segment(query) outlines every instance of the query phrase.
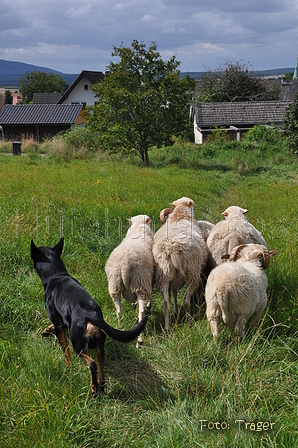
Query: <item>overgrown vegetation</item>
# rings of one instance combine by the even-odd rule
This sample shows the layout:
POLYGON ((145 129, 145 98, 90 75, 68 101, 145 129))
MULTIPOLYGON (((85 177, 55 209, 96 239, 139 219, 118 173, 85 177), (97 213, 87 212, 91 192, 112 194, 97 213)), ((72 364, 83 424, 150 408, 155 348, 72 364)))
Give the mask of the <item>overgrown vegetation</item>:
POLYGON ((258 101, 277 100, 279 95, 280 87, 277 82, 268 82, 262 78, 256 76, 253 69, 241 61, 226 60, 223 64, 221 64, 214 70, 206 69, 199 83, 199 88, 196 96, 196 100, 202 102, 221 102, 244 101, 258 101))
POLYGON ((298 154, 298 96, 296 93, 294 100, 287 109, 283 125, 284 129, 286 130, 288 134, 287 143, 290 150, 296 155, 298 154))
MULTIPOLYGON (((80 154, 81 148, 68 148, 64 139, 48 142, 42 158, 31 150, 24 157, 0 155, 1 190, 0 195, 0 283, 1 305, 0 321, 1 367, 0 439, 2 448, 43 446, 50 447, 159 447, 294 447, 298 436, 297 398, 298 390, 297 381, 298 323, 297 280, 298 260, 297 249, 298 179, 297 160, 287 149, 284 139, 278 137, 272 144, 265 129, 254 130, 243 142, 224 142, 220 139, 198 146, 177 138, 172 146, 152 149, 150 154, 151 166, 145 167, 134 157, 117 160, 100 151, 80 154), (71 371, 66 369, 62 352, 53 339, 42 340, 41 332, 48 323, 44 306, 42 285, 34 272, 30 258, 30 241, 32 237, 37 244, 55 244, 63 233, 65 237, 64 261, 70 273, 81 282, 100 305, 107 322, 119 328, 116 312, 108 291, 104 265, 111 251, 119 242, 128 225, 126 218, 144 212, 151 217, 153 229, 159 228, 159 211, 184 194, 195 200, 195 218, 217 222, 228 205, 239 205, 249 209, 248 218, 263 234, 270 248, 279 252, 267 271, 269 304, 257 331, 246 335, 240 346, 228 329, 222 328, 219 344, 214 344, 204 313, 204 306, 194 302, 191 323, 184 323, 183 303, 185 288, 178 295, 180 311, 177 320, 171 314, 171 328, 168 336, 164 332, 163 300, 154 288, 151 314, 146 331, 143 350, 136 350, 135 344, 119 345, 108 339, 106 345, 106 393, 95 400, 90 396, 89 373, 83 362, 72 354, 73 364, 71 371), (65 148, 69 156, 62 156, 65 148)), ((124 302, 124 315, 120 327, 127 329, 137 322, 137 312, 124 302)))

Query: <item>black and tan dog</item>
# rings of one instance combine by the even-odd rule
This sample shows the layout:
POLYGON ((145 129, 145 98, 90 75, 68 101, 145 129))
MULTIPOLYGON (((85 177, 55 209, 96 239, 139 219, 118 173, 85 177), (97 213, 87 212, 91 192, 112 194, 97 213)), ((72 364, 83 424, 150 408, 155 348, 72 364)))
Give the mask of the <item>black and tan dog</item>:
POLYGON ((67 365, 71 361, 66 332, 69 328, 69 334, 75 353, 85 360, 91 370, 91 386, 92 394, 95 398, 104 388, 104 374, 103 370, 104 360, 104 345, 107 334, 113 339, 122 342, 128 342, 136 338, 143 331, 147 321, 147 316, 136 326, 130 330, 123 331, 112 328, 104 321, 102 312, 100 307, 80 284, 69 275, 60 257, 62 253, 64 241, 63 237, 58 244, 52 248, 43 246, 38 248, 31 240, 31 256, 36 270, 44 286, 45 302, 45 307, 49 318, 53 324, 48 330, 55 333, 63 350, 67 365), (94 348, 99 372, 98 381, 96 362, 85 352, 89 348, 94 348))

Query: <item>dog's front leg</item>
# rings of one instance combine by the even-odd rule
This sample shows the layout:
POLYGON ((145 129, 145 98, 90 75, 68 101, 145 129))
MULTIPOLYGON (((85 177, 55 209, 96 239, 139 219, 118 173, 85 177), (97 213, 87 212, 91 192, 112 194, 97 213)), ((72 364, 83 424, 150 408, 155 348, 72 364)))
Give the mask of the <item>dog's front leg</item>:
POLYGON ((96 363, 92 358, 88 356, 86 352, 82 350, 79 354, 79 356, 85 360, 89 367, 91 372, 91 390, 93 397, 95 397, 99 395, 99 388, 97 380, 97 368, 96 363))
POLYGON ((65 358, 66 363, 67 365, 71 364, 71 358, 68 343, 65 327, 64 326, 60 326, 56 327, 55 325, 55 333, 62 348, 65 358))
POLYGON ((48 337, 52 335, 55 335, 55 328, 53 324, 50 325, 43 330, 42 335, 44 337, 48 337))

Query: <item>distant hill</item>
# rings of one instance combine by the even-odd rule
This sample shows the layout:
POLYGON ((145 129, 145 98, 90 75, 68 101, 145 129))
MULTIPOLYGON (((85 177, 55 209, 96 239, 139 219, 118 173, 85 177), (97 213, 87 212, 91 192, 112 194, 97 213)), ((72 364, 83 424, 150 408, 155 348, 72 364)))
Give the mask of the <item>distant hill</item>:
MULTIPOLYGON (((267 70, 258 70, 260 71, 255 70, 254 73, 258 76, 269 76, 267 77, 274 76, 280 76, 286 74, 284 73, 289 73, 294 72, 294 67, 292 68, 283 68, 267 70)), ((201 77, 204 73, 205 72, 181 72, 179 77, 184 77, 188 74, 191 78, 197 79, 201 77)))
POLYGON ((65 74, 61 72, 52 69, 19 62, 9 61, 4 60, 0 59, 0 87, 17 87, 18 83, 18 80, 24 76, 26 72, 37 71, 48 73, 54 73, 60 75, 69 85, 77 78, 78 74, 65 74))
MULTIPOLYGON (((18 80, 24 76, 26 72, 37 71, 41 71, 47 73, 52 73, 59 74, 69 85, 77 78, 78 74, 66 74, 52 69, 19 62, 9 61, 4 60, 0 59, 0 87, 17 87, 18 83, 18 80)), ((279 69, 265 70, 259 71, 255 71, 256 75, 263 76, 276 76, 286 74, 284 73, 294 72, 294 68, 281 68, 279 69)), ((191 78, 197 79, 201 77, 204 72, 181 72, 179 77, 184 77, 188 73, 191 78)))

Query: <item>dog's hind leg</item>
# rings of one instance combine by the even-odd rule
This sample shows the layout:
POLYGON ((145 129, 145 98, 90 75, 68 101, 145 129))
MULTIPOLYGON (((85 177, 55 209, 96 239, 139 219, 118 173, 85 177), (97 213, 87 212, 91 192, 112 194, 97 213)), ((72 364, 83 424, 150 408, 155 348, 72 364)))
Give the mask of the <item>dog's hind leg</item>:
POLYGON ((65 358, 66 363, 68 366, 71 362, 71 358, 68 343, 65 327, 63 326, 55 326, 55 333, 62 348, 65 358))
POLYGON ((96 343, 95 352, 98 369, 99 373, 98 382, 99 388, 101 392, 104 392, 105 381, 104 376, 104 358, 105 354, 104 349, 104 344, 106 336, 106 335, 99 332, 95 337, 96 343))
POLYGON ((85 360, 88 365, 90 369, 91 375, 91 388, 92 396, 95 397, 99 395, 99 386, 97 380, 97 369, 96 362, 89 356, 88 356, 86 352, 82 350, 79 354, 79 356, 85 360))

